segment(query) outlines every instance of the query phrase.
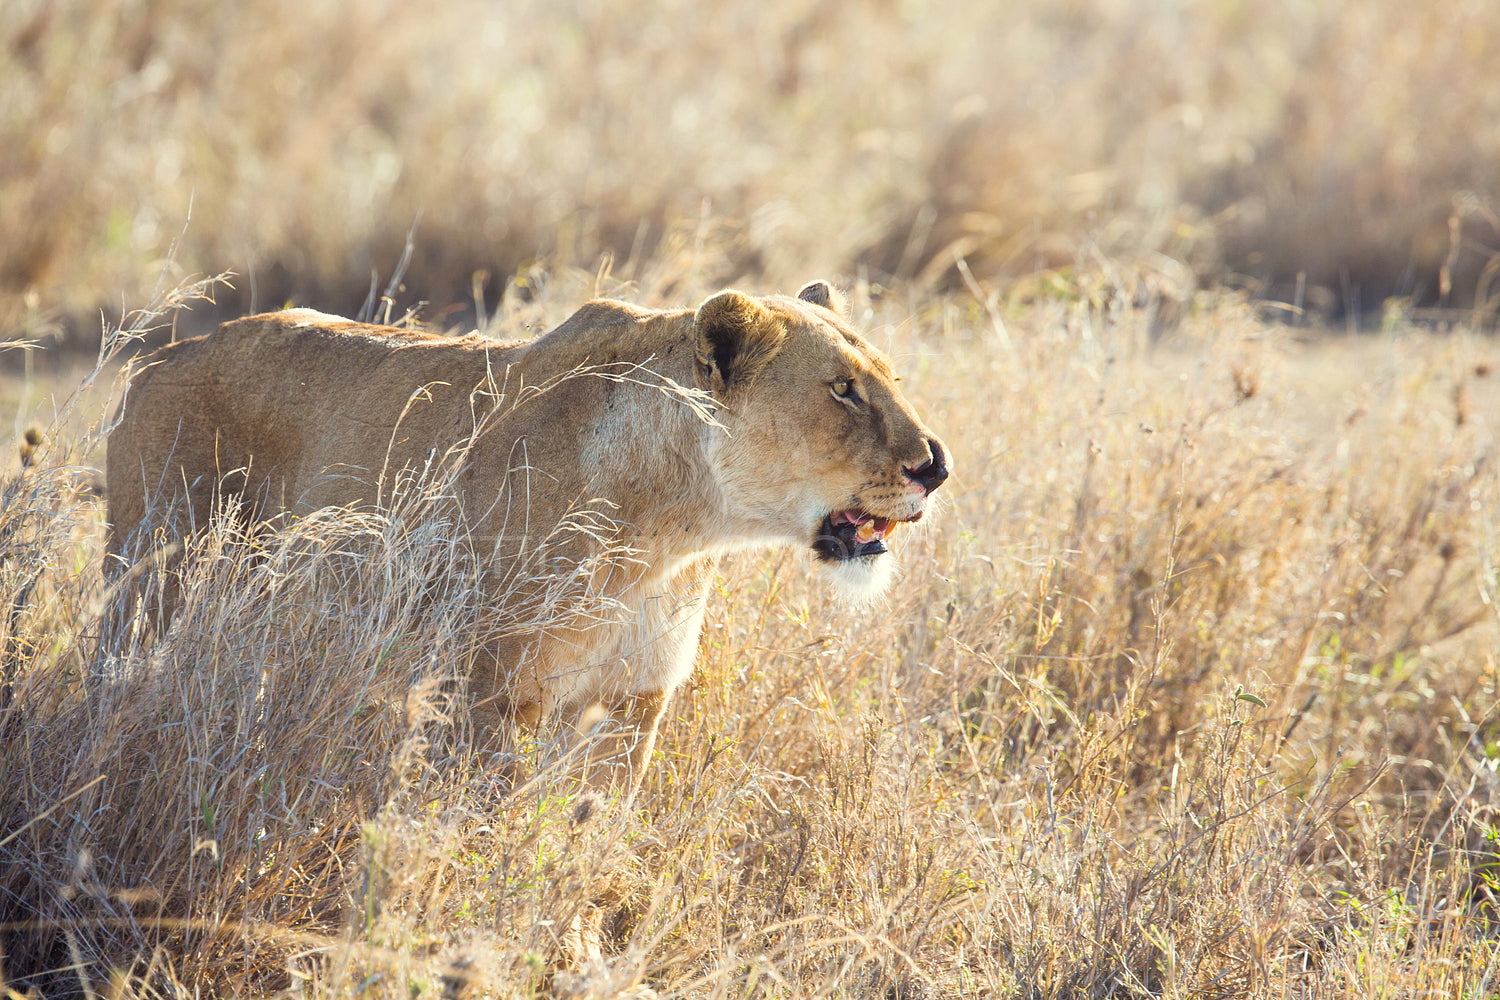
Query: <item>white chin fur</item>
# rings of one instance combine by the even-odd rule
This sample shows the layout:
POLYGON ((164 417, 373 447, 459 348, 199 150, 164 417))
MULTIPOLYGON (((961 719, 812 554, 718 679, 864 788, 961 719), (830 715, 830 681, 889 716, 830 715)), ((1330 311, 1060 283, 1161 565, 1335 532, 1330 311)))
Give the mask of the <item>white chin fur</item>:
POLYGON ((836 600, 846 605, 857 608, 867 606, 875 602, 884 592, 894 576, 896 561, 890 553, 876 555, 836 562, 823 562, 819 564, 829 578, 832 592, 836 600))

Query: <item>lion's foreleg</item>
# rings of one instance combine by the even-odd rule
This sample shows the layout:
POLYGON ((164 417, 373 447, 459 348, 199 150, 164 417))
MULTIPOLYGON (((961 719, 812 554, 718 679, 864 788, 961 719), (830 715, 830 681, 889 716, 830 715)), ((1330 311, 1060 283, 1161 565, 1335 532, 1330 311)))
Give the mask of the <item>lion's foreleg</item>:
POLYGON ((519 639, 507 637, 477 652, 469 668, 468 685, 470 701, 469 710, 476 746, 497 749, 509 740, 517 726, 536 732, 552 707, 551 691, 540 679, 535 665, 540 660, 534 639, 519 639))
POLYGON ((718 562, 711 556, 700 557, 640 602, 638 616, 626 626, 614 661, 604 660, 608 667, 591 695, 570 720, 583 745, 585 779, 589 787, 601 791, 621 791, 630 800, 640 787, 655 748, 659 724, 673 694, 691 674, 701 631, 708 589, 718 562))
POLYGON ((658 725, 670 698, 670 693, 665 691, 630 696, 614 708, 600 733, 590 738, 587 750, 586 785, 603 793, 620 789, 628 800, 633 798, 650 763, 656 741, 658 725))

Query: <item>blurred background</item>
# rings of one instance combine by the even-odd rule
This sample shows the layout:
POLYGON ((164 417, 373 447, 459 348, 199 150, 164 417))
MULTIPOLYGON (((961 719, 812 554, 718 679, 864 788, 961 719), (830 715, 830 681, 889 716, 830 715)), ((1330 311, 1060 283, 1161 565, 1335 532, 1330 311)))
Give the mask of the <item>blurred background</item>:
MULTIPOLYGON (((730 281, 786 290, 815 275, 940 291, 982 281, 1014 299, 1072 293, 1083 273, 1139 300, 1182 301, 1202 286, 1229 284, 1302 308, 1314 319, 1369 323, 1387 311, 1492 320, 1500 294, 1500 8, 1493 0, 1416 4, 1403 0, 1020 0, 965 3, 889 0, 723 2, 707 8, 678 0, 514 0, 506 3, 295 0, 0 0, 0 337, 89 341, 105 317, 145 304, 179 240, 168 279, 232 269, 235 288, 217 296, 220 315, 295 303, 350 314, 395 271, 409 233, 415 237, 400 304, 442 324, 464 322, 549 265, 603 266, 628 283, 651 261, 685 259, 684 288, 730 281)), ((651 291, 671 300, 673 280, 651 291)))

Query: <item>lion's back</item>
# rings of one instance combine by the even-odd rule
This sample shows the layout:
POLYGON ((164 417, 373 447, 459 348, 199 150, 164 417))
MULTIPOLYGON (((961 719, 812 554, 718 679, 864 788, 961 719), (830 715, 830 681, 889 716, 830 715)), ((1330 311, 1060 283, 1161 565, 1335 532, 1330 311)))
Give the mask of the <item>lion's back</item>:
MULTIPOLYGON (((308 310, 290 310, 231 321, 209 334, 169 345, 149 357, 132 379, 105 454, 112 551, 122 552, 151 509, 185 498, 197 525, 211 512, 216 488, 249 496, 262 512, 299 503, 356 503, 368 498, 375 473, 387 459, 398 423, 413 441, 441 437, 456 406, 457 385, 466 397, 485 370, 484 345, 474 337, 456 338, 368 325, 308 310), (432 406, 412 405, 414 395, 436 403, 432 406)), ((450 433, 459 436, 465 431, 460 420, 450 433)))

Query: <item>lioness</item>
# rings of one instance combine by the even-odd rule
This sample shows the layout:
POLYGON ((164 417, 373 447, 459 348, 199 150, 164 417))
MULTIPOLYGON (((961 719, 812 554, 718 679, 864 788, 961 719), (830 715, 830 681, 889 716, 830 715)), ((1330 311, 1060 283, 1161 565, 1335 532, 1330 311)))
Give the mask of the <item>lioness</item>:
POLYGON ((577 565, 601 551, 598 527, 554 530, 582 506, 604 503, 616 538, 631 551, 589 577, 617 611, 613 620, 496 638, 473 668, 470 684, 478 726, 554 714, 581 728, 603 708, 616 723, 595 747, 591 780, 635 792, 652 751, 658 721, 672 693, 690 674, 709 587, 721 553, 752 545, 807 545, 838 587, 858 595, 879 591, 891 574, 886 541, 899 523, 918 520, 949 473, 948 453, 899 392, 890 361, 849 326, 825 282, 812 282, 792 298, 719 291, 694 310, 656 311, 608 300, 590 301, 556 329, 532 341, 509 344, 370 326, 301 308, 249 317, 162 349, 134 376, 107 448, 107 490, 112 552, 122 563, 187 535, 229 497, 251 522, 330 505, 378 506, 395 470, 418 468, 459 445, 465 462, 453 482, 470 532, 488 543, 494 603, 523 599, 528 578, 511 570, 545 543, 547 564, 577 565))

